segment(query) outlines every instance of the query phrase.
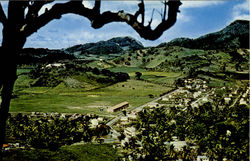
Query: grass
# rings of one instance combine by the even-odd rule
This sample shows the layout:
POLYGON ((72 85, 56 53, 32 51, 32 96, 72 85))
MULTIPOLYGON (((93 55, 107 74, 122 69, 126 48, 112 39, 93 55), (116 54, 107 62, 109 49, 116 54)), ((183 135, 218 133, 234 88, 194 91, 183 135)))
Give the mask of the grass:
POLYGON ((140 77, 144 80, 153 81, 151 82, 160 83, 166 83, 172 85, 173 85, 174 81, 178 78, 182 76, 182 73, 180 72, 160 72, 148 71, 146 72, 142 72, 142 77, 140 77))
POLYGON ((149 97, 150 93, 156 97, 165 92, 169 91, 171 89, 166 87, 164 88, 160 85, 138 80, 130 80, 126 82, 122 82, 106 87, 89 90, 87 90, 84 88, 73 88, 67 87, 62 83, 55 88, 47 87, 29 87, 27 84, 28 80, 27 76, 23 75, 16 83, 15 92, 18 98, 12 99, 10 111, 13 112, 30 112, 34 111, 45 112, 75 113, 93 113, 101 115, 110 115, 105 111, 100 111, 101 108, 105 109, 106 108, 117 104, 124 101, 128 101, 130 104, 130 108, 134 108, 141 105, 146 103, 153 99, 149 97))
POLYGON ((4 161, 11 160, 28 160, 32 161, 39 160, 39 161, 44 160, 66 160, 64 161, 71 160, 92 161, 111 161, 118 160, 118 154, 117 150, 113 148, 111 144, 93 144, 87 143, 89 144, 77 145, 70 145, 64 146, 59 149, 56 151, 51 151, 47 149, 37 149, 23 150, 19 150, 7 152, 4 153, 4 161))
POLYGON ((116 67, 114 68, 110 68, 110 70, 114 72, 118 72, 119 71, 128 73, 131 78, 131 79, 135 79, 135 72, 141 72, 142 74, 141 80, 142 79, 148 81, 150 81, 157 84, 166 84, 173 85, 174 81, 178 78, 183 76, 184 75, 180 72, 164 72, 152 71, 148 71, 145 69, 140 68, 136 67, 116 67))
MULTIPOLYGON (((129 101, 131 109, 146 103, 153 99, 148 96, 151 95, 157 97, 161 94, 171 90, 176 79, 185 76, 180 72, 159 72, 146 70, 139 67, 117 66, 108 69, 114 72, 125 72, 129 74, 131 78, 129 81, 115 84, 110 86, 104 87, 96 85, 94 82, 86 82, 84 77, 76 76, 73 78, 81 82, 84 88, 73 88, 67 87, 63 82, 54 88, 44 87, 30 87, 29 85, 32 80, 26 75, 20 75, 16 83, 15 89, 15 93, 18 97, 12 100, 10 111, 13 112, 32 112, 32 111, 49 112, 84 113, 93 113, 101 115, 111 115, 106 112, 106 108, 117 104, 124 101, 129 101), (135 72, 142 72, 141 80, 135 80, 135 72), (100 111, 100 109, 104 109, 104 111, 100 111)), ((168 59, 178 59, 194 55, 203 55, 206 53, 201 50, 196 50, 173 48, 174 52, 164 53, 168 50, 160 49, 158 56, 152 55, 146 56, 155 58, 150 62, 153 67, 159 63, 157 62, 165 61, 163 55, 167 55, 168 59)), ((216 54, 216 59, 220 60, 220 63, 216 63, 213 67, 212 65, 206 70, 218 70, 219 66, 217 65, 223 63, 227 63, 231 60, 227 53, 220 52, 216 54)), ((223 80, 212 79, 210 86, 218 86, 224 85, 225 81, 223 80)), ((17 72, 20 74, 29 72, 25 69, 21 69, 17 72)), ((137 55, 133 52, 133 56, 137 55)))
POLYGON ((129 74, 131 76, 135 75, 135 72, 143 72, 147 70, 145 69, 144 69, 137 67, 112 67, 114 68, 109 68, 109 70, 111 70, 113 72, 125 72, 129 74))

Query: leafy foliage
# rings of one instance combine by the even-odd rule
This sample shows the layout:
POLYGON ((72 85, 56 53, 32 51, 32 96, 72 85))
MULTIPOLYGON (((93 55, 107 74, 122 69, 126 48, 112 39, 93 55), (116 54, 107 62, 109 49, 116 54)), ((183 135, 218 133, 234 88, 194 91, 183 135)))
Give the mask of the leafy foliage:
POLYGON ((127 151, 126 156, 131 156, 135 159, 152 160, 160 160, 177 159, 192 160, 200 154, 205 153, 213 160, 221 160, 224 158, 235 160, 247 160, 249 156, 248 150, 249 148, 248 140, 249 130, 249 118, 248 114, 249 110, 249 106, 236 104, 234 107, 225 107, 222 99, 218 98, 212 103, 207 103, 197 108, 187 107, 186 111, 177 107, 168 107, 156 108, 152 110, 148 109, 141 111, 138 115, 138 122, 136 127, 140 133, 135 137, 130 139, 128 144, 124 147, 127 151), (187 142, 187 146, 181 151, 175 151, 172 146, 169 144, 173 136, 177 136, 180 140, 184 140, 187 142), (138 140, 136 145, 130 140, 138 140), (193 145, 197 145, 195 149, 191 149, 193 145))
POLYGON ((53 150, 57 149, 61 146, 66 144, 69 145, 73 143, 83 141, 87 142, 91 141, 92 137, 95 136, 99 137, 105 135, 109 132, 109 128, 105 125, 100 125, 93 128, 90 127, 90 119, 96 118, 93 116, 86 116, 80 115, 76 117, 70 116, 72 117, 59 117, 49 116, 48 118, 44 117, 38 118, 31 118, 30 116, 19 113, 15 116, 9 118, 8 127, 10 131, 9 137, 15 140, 19 140, 29 144, 36 148, 48 148, 53 150))
POLYGON ((5 161, 14 160, 18 160, 39 161, 43 160, 56 161, 62 161, 77 160, 98 161, 111 161, 118 160, 119 157, 116 148, 115 150, 111 144, 94 144, 89 143, 85 144, 73 145, 68 145, 60 147, 57 151, 52 151, 48 149, 23 149, 25 150, 20 149, 7 151, 3 153, 4 158, 3 160, 5 161))
POLYGON ((44 67, 39 66, 35 69, 30 72, 30 77, 35 80, 32 84, 32 86, 38 86, 55 87, 65 80, 66 78, 74 76, 80 76, 87 79, 86 81, 88 82, 92 82, 94 81, 101 84, 112 84, 128 80, 130 78, 128 74, 126 73, 118 72, 116 73, 106 69, 101 70, 97 68, 93 68, 79 65, 75 64, 62 64, 58 67, 53 67, 52 63, 51 67, 48 65, 44 67))

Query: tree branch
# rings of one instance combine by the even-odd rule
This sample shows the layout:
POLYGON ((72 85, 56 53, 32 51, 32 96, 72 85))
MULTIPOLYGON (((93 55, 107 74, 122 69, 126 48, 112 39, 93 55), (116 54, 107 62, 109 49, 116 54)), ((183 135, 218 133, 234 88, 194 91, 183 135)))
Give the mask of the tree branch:
POLYGON ((0 22, 4 24, 6 23, 7 19, 2 7, 1 2, 0 3, 0 22))
POLYGON ((151 18, 148 24, 149 28, 150 27, 153 20, 154 13, 155 9, 152 10, 151 18))
MULTIPOLYGON (((8 23, 10 24, 16 24, 14 25, 17 30, 21 30, 20 29, 23 25, 25 20, 24 17, 25 17, 24 14, 25 14, 24 11, 25 9, 28 5, 29 1, 23 1, 9 0, 8 11, 8 23)), ((9 25, 11 26, 13 25, 9 25)))
POLYGON ((143 21, 140 23, 144 24, 145 14, 145 9, 144 0, 141 0, 141 3, 138 4, 139 10, 135 13, 134 17, 135 16, 137 20, 137 18, 141 13, 142 19, 141 21, 143 21))
POLYGON ((55 0, 42 0, 44 1, 39 0, 37 1, 35 1, 31 4, 29 4, 28 9, 28 13, 26 15, 26 21, 31 21, 35 18, 38 17, 38 13, 42 7, 46 4, 53 2, 55 0))
POLYGON ((164 3, 164 11, 162 19, 165 20, 166 16, 166 12, 167 2, 168 1, 164 0, 163 5, 164 3))
POLYGON ((160 37, 163 33, 165 31, 171 27, 176 22, 177 12, 179 12, 179 7, 181 4, 180 0, 170 0, 167 2, 168 8, 168 16, 167 20, 163 19, 161 23, 153 30, 152 30, 150 26, 144 26, 142 22, 141 23, 137 21, 138 13, 142 13, 142 7, 139 8, 135 15, 123 12, 125 11, 113 12, 107 11, 101 14, 100 13, 100 1, 96 0, 95 5, 93 9, 85 8, 81 1, 71 1, 66 3, 60 4, 56 4, 47 12, 34 19, 33 24, 28 24, 24 30, 25 35, 28 36, 35 32, 42 27, 51 21, 55 19, 59 19, 63 14, 71 13, 80 15, 85 17, 90 20, 92 27, 96 29, 100 28, 106 24, 113 22, 125 22, 133 28, 142 38, 150 40, 154 40, 160 37))
POLYGON ((95 0, 95 4, 93 10, 96 10, 94 11, 100 14, 101 0, 95 0))

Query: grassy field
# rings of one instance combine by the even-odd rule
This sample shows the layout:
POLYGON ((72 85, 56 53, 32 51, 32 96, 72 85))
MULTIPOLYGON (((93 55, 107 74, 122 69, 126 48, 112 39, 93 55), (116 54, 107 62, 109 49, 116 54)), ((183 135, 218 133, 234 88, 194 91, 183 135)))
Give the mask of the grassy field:
MULTIPOLYGON (((182 72, 174 72, 164 71, 160 72, 147 70, 139 67, 125 66, 119 66, 110 68, 106 67, 113 72, 124 72, 128 73, 131 79, 126 82, 122 82, 109 86, 103 87, 99 84, 95 84, 94 82, 86 82, 87 78, 83 78, 81 75, 72 77, 82 83, 85 88, 73 88, 66 86, 64 82, 53 88, 51 87, 31 87, 30 85, 33 80, 28 77, 30 76, 21 73, 28 73, 29 69, 18 69, 19 78, 16 82, 14 93, 16 97, 12 101, 10 111, 13 112, 34 112, 32 111, 48 112, 83 113, 93 113, 101 115, 111 115, 106 112, 107 107, 113 106, 124 101, 128 101, 131 109, 146 103, 153 99, 148 96, 152 95, 155 97, 159 97, 159 95, 173 89, 175 80, 185 76, 182 72), (141 80, 136 80, 135 75, 136 72, 142 72, 141 80)), ((190 51, 187 49, 182 49, 178 54, 174 53, 164 53, 163 50, 159 50, 159 59, 163 59, 162 56, 167 55, 171 58, 176 59, 177 54, 179 58, 189 55, 201 55, 205 52, 200 50, 190 51)), ((223 53, 219 53, 217 59, 221 61, 219 64, 230 61, 228 55, 223 53)), ((219 84, 224 85, 226 82, 222 80, 215 80, 211 79, 210 86, 215 86, 219 84)), ((209 66, 209 71, 212 70, 213 66, 209 66)), ((161 62, 155 57, 156 62, 161 62)), ((151 65, 155 66, 154 60, 151 65)), ((218 66, 213 67, 218 70, 218 66)), ((207 66, 202 68, 208 68, 207 66)))
POLYGON ((144 80, 159 84, 169 84, 167 85, 172 86, 174 82, 177 78, 181 77, 184 75, 180 72, 164 72, 152 71, 148 71, 145 69, 140 68, 136 67, 117 67, 109 69, 112 71, 117 72, 119 71, 128 73, 131 78, 131 79, 135 79, 135 72, 141 72, 142 74, 141 79, 144 80))
MULTIPOLYGON (((30 87, 28 83, 32 80, 26 75, 20 75, 16 83, 14 93, 17 97, 12 100, 10 111, 13 112, 30 112, 34 111, 47 112, 75 113, 93 113, 101 115, 109 115, 106 111, 107 107, 113 106, 124 101, 129 101, 131 109, 146 103, 153 99, 148 96, 152 95, 155 97, 159 97, 159 95, 172 89, 168 87, 162 87, 162 85, 157 84, 140 80, 141 81, 132 79, 126 82, 122 82, 109 86, 103 88, 99 88, 88 90, 84 88, 73 88, 67 87, 63 82, 56 87, 30 87), (103 111, 99 110, 103 108, 103 111)), ((156 80, 155 76, 167 77, 169 75, 167 73, 148 72, 143 72, 143 77, 156 80)), ((134 70, 129 73, 133 76, 134 70)), ((123 69, 126 70, 132 70, 130 69, 123 69)), ((170 75, 175 76, 174 74, 170 74, 170 75)))
POLYGON ((6 152, 4 155, 4 161, 15 160, 30 160, 28 161, 37 160, 48 160, 52 161, 53 160, 57 161, 60 160, 60 161, 64 160, 66 161, 71 160, 92 161, 111 161, 118 160, 118 152, 111 146, 113 145, 103 144, 84 144, 82 145, 70 145, 64 146, 59 149, 55 151, 51 151, 47 149, 39 149, 21 150, 10 152, 6 152))

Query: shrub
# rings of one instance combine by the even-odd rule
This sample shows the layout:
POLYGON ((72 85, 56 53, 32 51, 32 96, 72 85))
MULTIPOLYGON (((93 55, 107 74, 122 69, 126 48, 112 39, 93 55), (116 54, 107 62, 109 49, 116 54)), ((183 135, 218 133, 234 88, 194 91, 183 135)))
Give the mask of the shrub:
POLYGON ((68 145, 77 142, 83 141, 87 142, 91 141, 92 137, 95 136, 101 137, 99 136, 106 135, 109 131, 109 127, 105 125, 101 125, 94 128, 90 128, 90 119, 95 118, 94 116, 75 115, 65 117, 59 116, 46 115, 45 117, 41 117, 33 118, 30 116, 19 113, 15 116, 11 116, 8 121, 8 127, 10 130, 10 134, 9 132, 10 137, 20 141, 31 145, 36 148, 48 148, 52 150, 58 149, 61 145, 68 145))

